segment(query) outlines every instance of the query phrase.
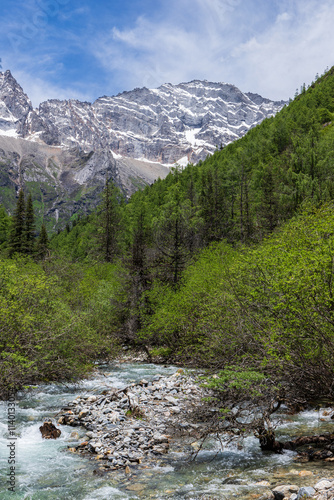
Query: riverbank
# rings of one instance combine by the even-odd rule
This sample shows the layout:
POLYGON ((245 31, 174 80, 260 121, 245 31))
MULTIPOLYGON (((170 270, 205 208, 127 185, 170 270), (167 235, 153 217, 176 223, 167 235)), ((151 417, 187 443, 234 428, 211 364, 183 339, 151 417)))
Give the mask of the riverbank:
MULTIPOLYGON (((17 479, 17 493, 19 497, 31 496, 41 499, 75 498, 79 500, 93 500, 111 498, 115 500, 145 499, 164 500, 250 500, 268 498, 274 488, 282 485, 313 486, 323 478, 333 477, 333 464, 316 462, 300 463, 293 460, 296 455, 292 452, 285 452, 281 455, 261 452, 257 438, 250 436, 239 444, 223 442, 223 448, 214 436, 206 441, 195 461, 189 460, 193 448, 191 444, 200 441, 194 436, 184 437, 185 432, 196 430, 191 428, 183 430, 181 435, 170 440, 168 453, 147 455, 141 464, 132 461, 128 469, 122 467, 116 470, 104 469, 105 460, 97 459, 97 453, 69 452, 68 447, 74 448, 84 440, 87 430, 83 426, 73 427, 59 424, 61 435, 57 440, 44 440, 39 429, 45 419, 58 419, 58 410, 81 397, 85 400, 90 396, 101 397, 110 392, 122 390, 145 379, 152 382, 157 374, 167 379, 180 368, 174 366, 137 363, 113 363, 99 363, 93 374, 77 384, 43 384, 19 394, 16 402, 17 444, 20 470, 17 479), (186 448, 185 439, 190 445, 186 448)), ((277 431, 279 438, 288 439, 302 435, 328 432, 333 424, 329 417, 323 417, 324 411, 307 410, 297 415, 282 414, 277 431)), ((13 494, 5 490, 5 482, 8 471, 7 454, 8 435, 5 423, 6 403, 0 403, 0 478, 4 481, 0 487, 0 498, 11 500, 13 494)), ((179 413, 179 423, 183 422, 183 414, 179 413)))
MULTIPOLYGON (((136 470, 152 467, 157 463, 163 464, 181 455, 194 456, 201 448, 200 436, 205 426, 198 423, 193 423, 191 417, 192 411, 203 404, 203 398, 209 394, 198 386, 190 373, 186 375, 182 369, 178 369, 172 376, 155 375, 151 381, 143 379, 137 384, 133 383, 122 389, 114 389, 98 394, 81 396, 66 406, 60 414, 58 422, 64 425, 84 427, 86 431, 80 442, 70 445, 69 449, 72 453, 87 456, 97 461, 99 473, 123 469, 130 480, 136 476, 136 470)), ((255 484, 259 492, 251 497, 263 500, 299 500, 303 498, 313 498, 319 500, 328 500, 334 498, 334 482, 328 469, 323 475, 315 474, 307 470, 291 469, 285 476, 266 478, 255 484), (293 483, 286 481, 292 477, 296 479, 293 483)), ((117 363, 140 362, 145 361, 145 356, 141 354, 136 356, 130 353, 121 358, 117 363)), ((126 488, 141 491, 142 485, 134 482, 126 488)), ((211 499, 219 497, 206 497, 211 499)))

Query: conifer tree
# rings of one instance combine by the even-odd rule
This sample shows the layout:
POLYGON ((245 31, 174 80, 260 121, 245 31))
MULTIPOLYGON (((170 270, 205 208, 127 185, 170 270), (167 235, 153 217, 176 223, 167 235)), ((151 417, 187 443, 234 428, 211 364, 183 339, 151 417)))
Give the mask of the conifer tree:
POLYGON ((41 229, 37 242, 36 249, 37 258, 44 259, 48 251, 49 243, 49 241, 45 225, 43 222, 41 229))
POLYGON ((182 196, 180 184, 175 184, 169 191, 165 198, 166 202, 164 208, 153 221, 153 236, 159 264, 159 268, 161 271, 160 279, 167 282, 170 282, 175 289, 178 287, 185 266, 197 244, 195 237, 194 227, 197 227, 198 232, 201 232, 202 221, 196 208, 192 208, 190 200, 182 200, 182 196))
POLYGON ((24 240, 25 246, 25 253, 32 254, 34 250, 35 228, 34 212, 31 194, 29 194, 26 206, 25 215, 25 242, 24 240))
POLYGON ((106 262, 112 262, 117 254, 118 252, 118 236, 120 225, 120 208, 121 194, 118 188, 114 184, 113 182, 107 179, 103 195, 103 200, 101 205, 100 224, 100 249, 106 262))
POLYGON ((22 189, 20 189, 16 207, 14 213, 12 220, 12 225, 9 244, 11 256, 17 253, 24 252, 25 248, 25 204, 24 193, 22 189))
POLYGON ((149 307, 145 293, 150 288, 149 270, 146 241, 147 237, 145 225, 145 214, 142 206, 140 211, 135 218, 135 224, 133 229, 132 240, 127 261, 128 275, 128 300, 127 307, 129 312, 126 327, 127 340, 133 340, 137 332, 142 326, 142 317, 146 314, 149 307))
POLYGON ((227 222, 226 205, 223 187, 221 180, 218 175, 217 165, 212 166, 214 167, 202 172, 200 202, 204 224, 205 239, 207 243, 218 241, 222 238, 224 231, 227 222))

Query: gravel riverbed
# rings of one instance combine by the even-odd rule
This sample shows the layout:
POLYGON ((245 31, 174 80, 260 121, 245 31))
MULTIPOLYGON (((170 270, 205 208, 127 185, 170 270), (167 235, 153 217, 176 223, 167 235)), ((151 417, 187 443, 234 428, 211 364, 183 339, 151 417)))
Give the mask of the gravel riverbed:
POLYGON ((88 454, 94 454, 96 458, 102 460, 106 469, 114 469, 123 468, 153 460, 158 456, 167 454, 175 437, 181 434, 190 439, 182 439, 186 447, 196 449, 199 429, 200 425, 188 422, 189 413, 201 404, 205 393, 203 389, 197 385, 192 377, 186 374, 180 369, 170 377, 163 377, 157 374, 151 382, 144 379, 121 390, 104 391, 103 394, 80 397, 70 403, 61 411, 58 423, 75 427, 80 425, 86 429, 86 433, 81 442, 69 448, 74 452, 88 454))
MULTIPOLYGON (((61 410, 57 423, 85 429, 85 435, 79 439, 79 434, 73 431, 73 437, 78 439, 69 446, 69 450, 74 453, 86 455, 98 461, 99 472, 121 470, 130 476, 135 468, 149 467, 156 462, 179 453, 194 453, 200 448, 199 436, 203 425, 192 422, 191 414, 198 406, 203 404, 203 398, 209 394, 195 382, 195 378, 180 369, 170 376, 155 375, 151 381, 143 379, 138 383, 133 383, 122 389, 105 390, 100 394, 96 394, 80 396, 61 410)), ((317 500, 334 500, 334 479, 327 476, 319 479, 314 484, 310 483, 311 477, 305 477, 305 485, 299 485, 284 483, 284 476, 278 484, 270 480, 257 483, 260 492, 252 497, 261 500, 300 500, 308 497, 317 500)), ((137 483, 127 488, 135 490, 137 483)))

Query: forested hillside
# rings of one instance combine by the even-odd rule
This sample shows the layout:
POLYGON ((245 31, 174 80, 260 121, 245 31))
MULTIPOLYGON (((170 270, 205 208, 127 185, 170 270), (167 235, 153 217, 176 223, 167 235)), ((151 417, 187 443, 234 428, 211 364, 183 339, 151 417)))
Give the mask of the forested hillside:
MULTIPOLYGON (((320 397, 331 397, 334 362, 333 302, 334 222, 333 207, 334 185, 334 72, 332 68, 272 118, 266 120, 242 138, 195 165, 175 169, 167 177, 135 193, 127 203, 113 183, 107 183, 99 209, 88 217, 68 223, 66 230, 45 240, 27 250, 27 208, 23 217, 20 246, 17 246, 17 217, 10 218, 0 208, 1 281, 0 331, 2 388, 9 384, 16 387, 36 380, 78 376, 88 368, 87 360, 113 353, 121 343, 144 349, 152 356, 222 371, 221 379, 215 379, 218 392, 226 385, 226 369, 234 369, 230 374, 255 373, 256 399, 268 393, 291 399, 314 400, 320 397)), ((244 387, 249 398, 249 385, 240 384, 240 395, 244 387)))

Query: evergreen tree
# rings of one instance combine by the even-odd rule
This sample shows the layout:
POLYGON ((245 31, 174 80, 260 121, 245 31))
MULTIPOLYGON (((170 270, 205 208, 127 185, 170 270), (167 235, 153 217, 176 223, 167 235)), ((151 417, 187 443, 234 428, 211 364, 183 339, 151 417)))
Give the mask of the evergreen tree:
POLYGON ((12 221, 12 226, 11 230, 9 243, 10 251, 11 256, 17 253, 24 252, 25 248, 25 204, 24 193, 22 189, 20 189, 16 207, 14 213, 12 221))
POLYGON ((224 235, 224 230, 227 224, 226 199, 221 179, 219 178, 217 165, 215 163, 213 167, 203 171, 202 176, 200 202, 202 210, 202 215, 204 222, 204 229, 205 239, 207 243, 220 240, 224 235))
POLYGON ((153 234, 155 242, 155 247, 158 256, 157 263, 161 272, 160 279, 171 284, 176 289, 178 286, 184 269, 191 256, 196 247, 195 232, 195 226, 200 234, 203 221, 199 216, 198 210, 192 209, 190 200, 182 201, 182 196, 180 188, 180 184, 177 184, 170 188, 165 200, 165 206, 158 216, 153 219, 153 234))
POLYGON ((36 249, 36 254, 38 258, 43 259, 44 259, 47 254, 49 246, 49 241, 45 225, 43 222, 41 229, 37 242, 36 249))
POLYGON ((25 252, 31 255, 34 251, 35 230, 35 226, 34 213, 32 199, 31 195, 29 194, 26 206, 25 217, 25 252))
POLYGON ((275 228, 277 226, 279 217, 277 196, 275 192, 275 181, 272 169, 270 165, 264 168, 262 175, 260 190, 261 201, 259 208, 259 213, 261 224, 265 231, 266 232, 272 232, 275 228))
POLYGON ((113 182, 107 179, 103 194, 103 198, 101 206, 100 223, 100 249, 106 262, 113 262, 114 259, 118 252, 118 235, 120 227, 120 205, 122 197, 120 190, 115 186, 113 182))
POLYGON ((126 263, 128 275, 127 291, 128 301, 127 305, 128 311, 128 318, 126 324, 126 332, 127 340, 133 341, 136 334, 142 326, 142 317, 149 313, 150 307, 145 293, 150 287, 150 273, 147 252, 147 236, 145 226, 145 215, 142 207, 135 219, 135 225, 133 229, 132 240, 130 245, 128 258, 126 263))

